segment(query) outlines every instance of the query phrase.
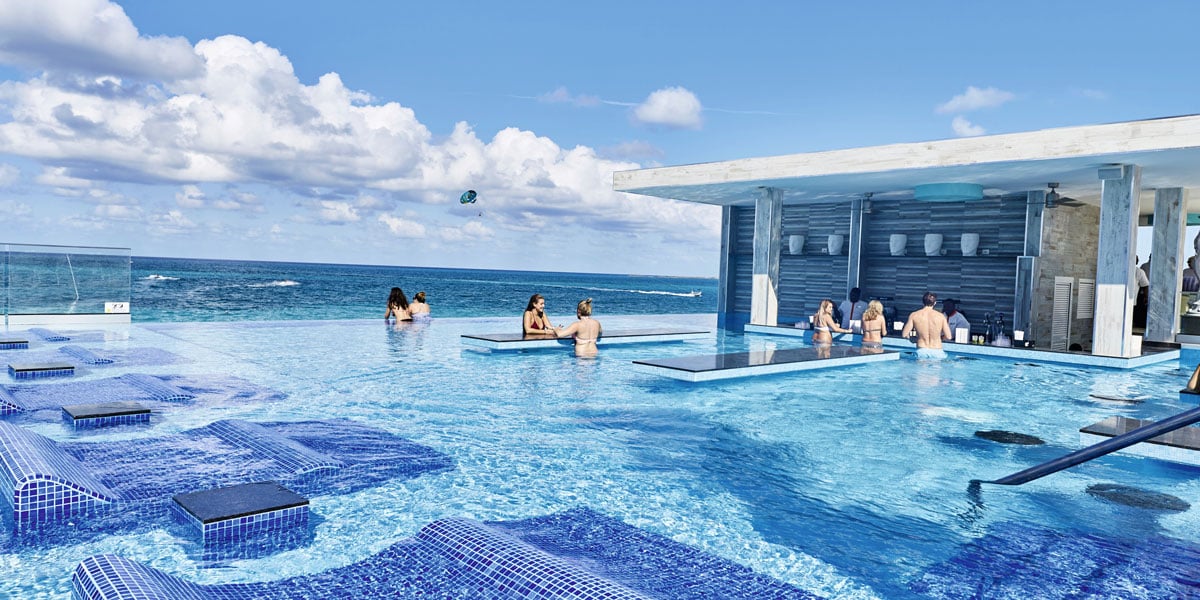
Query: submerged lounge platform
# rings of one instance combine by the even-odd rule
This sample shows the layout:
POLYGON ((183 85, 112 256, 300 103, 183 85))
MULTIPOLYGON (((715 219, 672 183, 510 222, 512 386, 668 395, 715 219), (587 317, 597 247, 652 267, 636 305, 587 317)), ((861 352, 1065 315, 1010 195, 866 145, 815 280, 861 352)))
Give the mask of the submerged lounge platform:
POLYGON ((822 348, 799 348, 648 360, 634 361, 635 368, 640 371, 690 382, 721 380, 760 375, 839 367, 882 361, 899 360, 899 352, 867 349, 856 346, 834 346, 822 348))
MULTIPOLYGON (((1124 452, 1157 459, 1200 466, 1200 427, 1188 426, 1171 431, 1136 444, 1122 450, 1124 452)), ((1079 429, 1081 441, 1086 444, 1092 444, 1130 432, 1152 423, 1152 421, 1120 416, 1113 416, 1079 429)))
MULTIPOLYGON (((470 346, 479 347, 495 351, 507 351, 546 348, 571 347, 575 343, 571 337, 558 338, 551 335, 535 335, 495 333, 487 334, 462 335, 463 343, 470 346)), ((699 330, 662 329, 624 330, 605 331, 597 341, 597 345, 604 345, 683 341, 706 338, 711 335, 711 331, 699 330)))

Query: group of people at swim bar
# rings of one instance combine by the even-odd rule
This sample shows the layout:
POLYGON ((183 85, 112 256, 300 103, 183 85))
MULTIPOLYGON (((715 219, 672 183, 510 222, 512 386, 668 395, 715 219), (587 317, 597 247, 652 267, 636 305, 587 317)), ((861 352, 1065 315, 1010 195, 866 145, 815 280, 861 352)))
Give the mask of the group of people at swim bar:
MULTIPOLYGON (((812 342, 818 348, 831 346, 833 333, 860 333, 863 349, 882 350, 882 338, 887 334, 888 324, 882 303, 877 299, 862 303, 860 288, 852 288, 848 300, 840 306, 841 319, 836 319, 834 304, 830 299, 821 300, 817 311, 810 319, 813 331, 812 342)), ((952 340, 954 329, 970 329, 969 322, 958 312, 956 303, 952 300, 943 301, 943 311, 936 311, 937 295, 927 291, 922 298, 923 307, 910 314, 901 330, 901 336, 905 338, 915 336, 918 358, 945 358, 941 342, 952 340)))
POLYGON ((532 294, 523 314, 523 333, 528 336, 551 336, 559 338, 574 337, 575 355, 582 357, 593 357, 598 354, 597 341, 602 333, 602 327, 598 320, 592 319, 592 299, 588 298, 578 302, 576 309, 577 321, 568 326, 553 326, 545 312, 545 298, 539 294, 532 294))

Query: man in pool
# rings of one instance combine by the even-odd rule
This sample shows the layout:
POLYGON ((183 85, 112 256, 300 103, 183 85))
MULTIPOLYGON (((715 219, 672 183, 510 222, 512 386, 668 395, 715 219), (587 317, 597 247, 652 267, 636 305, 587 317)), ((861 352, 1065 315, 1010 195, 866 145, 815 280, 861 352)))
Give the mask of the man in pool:
POLYGON ((937 301, 936 295, 931 292, 926 292, 923 297, 923 308, 910 314, 902 330, 902 337, 907 338, 915 331, 917 335, 917 359, 941 359, 947 357, 942 349, 942 340, 950 340, 952 335, 945 315, 933 308, 937 301))

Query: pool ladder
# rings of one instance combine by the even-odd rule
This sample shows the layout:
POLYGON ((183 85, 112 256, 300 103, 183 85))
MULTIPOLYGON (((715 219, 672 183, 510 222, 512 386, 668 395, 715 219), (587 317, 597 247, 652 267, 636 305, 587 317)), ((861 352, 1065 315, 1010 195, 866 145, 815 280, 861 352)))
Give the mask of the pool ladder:
POLYGON ((1124 448, 1168 432, 1173 431, 1200 421, 1200 406, 1157 422, 1146 425, 1104 441, 1041 464, 995 480, 971 480, 970 485, 977 486, 981 483, 1004 485, 1020 485, 1124 448))

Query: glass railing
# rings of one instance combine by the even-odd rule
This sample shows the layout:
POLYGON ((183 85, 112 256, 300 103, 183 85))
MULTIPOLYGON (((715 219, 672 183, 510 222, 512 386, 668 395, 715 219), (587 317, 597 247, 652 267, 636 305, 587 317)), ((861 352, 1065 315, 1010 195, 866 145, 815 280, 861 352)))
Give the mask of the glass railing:
POLYGON ((4 315, 79 315, 129 313, 131 286, 131 248, 116 248, 19 244, 0 244, 3 262, 3 283, 4 315))

